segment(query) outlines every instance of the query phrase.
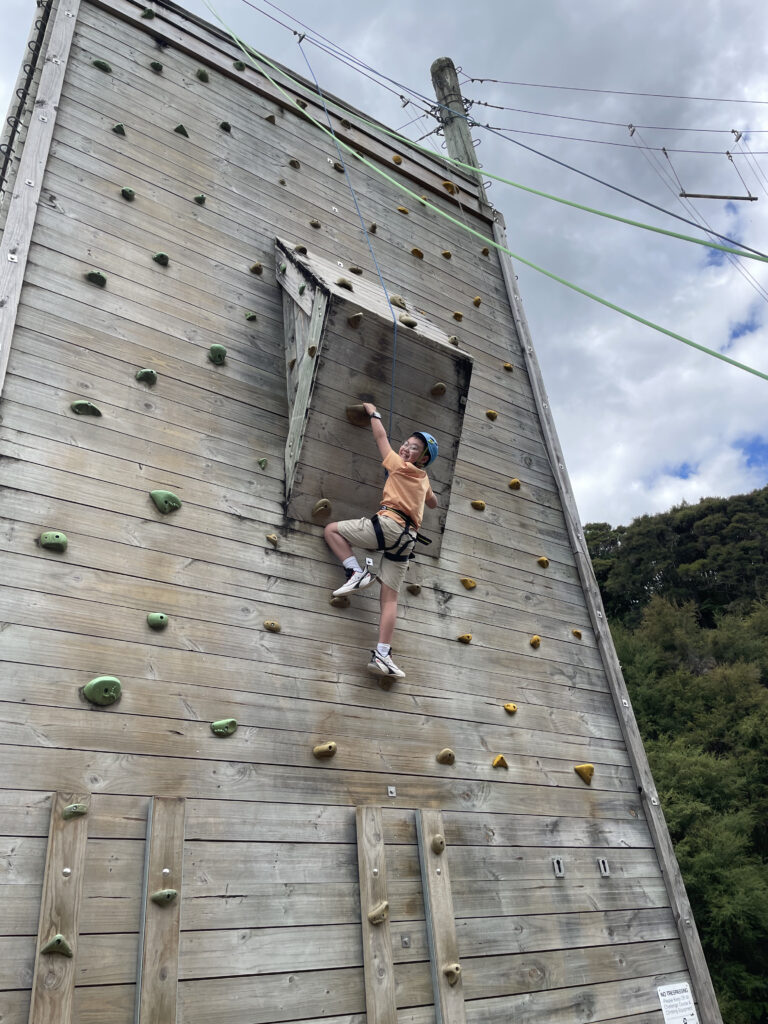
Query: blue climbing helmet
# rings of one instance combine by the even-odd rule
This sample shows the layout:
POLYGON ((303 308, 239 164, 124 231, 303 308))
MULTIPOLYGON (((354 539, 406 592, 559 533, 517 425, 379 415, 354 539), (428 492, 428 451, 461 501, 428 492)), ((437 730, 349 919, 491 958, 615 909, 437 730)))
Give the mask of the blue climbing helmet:
POLYGON ((416 437, 422 440, 426 447, 426 452, 428 456, 427 460, 423 468, 432 463, 438 457, 438 443, 433 435, 425 431, 414 431, 411 436, 416 437))

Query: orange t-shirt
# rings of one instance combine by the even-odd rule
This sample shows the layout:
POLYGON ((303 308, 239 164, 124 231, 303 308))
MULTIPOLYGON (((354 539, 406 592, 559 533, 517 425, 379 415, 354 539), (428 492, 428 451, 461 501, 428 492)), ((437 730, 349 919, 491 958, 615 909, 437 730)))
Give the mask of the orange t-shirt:
MULTIPOLYGON (((382 464, 389 474, 384 485, 381 503, 401 510, 408 515, 417 529, 421 525, 425 502, 433 494, 426 471, 404 461, 395 451, 391 450, 383 460, 382 464)), ((380 514, 403 524, 402 519, 389 511, 382 511, 380 514)))

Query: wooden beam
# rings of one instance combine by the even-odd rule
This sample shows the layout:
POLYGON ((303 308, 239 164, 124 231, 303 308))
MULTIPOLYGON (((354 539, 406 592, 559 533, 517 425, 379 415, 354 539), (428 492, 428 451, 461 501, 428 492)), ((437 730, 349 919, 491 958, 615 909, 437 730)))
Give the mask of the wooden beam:
POLYGON ((389 918, 384 840, 381 807, 363 806, 356 808, 357 839, 366 1005, 366 1019, 369 1024, 397 1024, 393 954, 389 918))
POLYGON ((90 800, 90 794, 55 793, 52 802, 45 871, 38 929, 38 940, 33 975, 29 1024, 67 1024, 71 1020, 75 975, 75 955, 77 948, 79 914, 83 884, 87 829, 87 812, 90 800), (49 952, 44 952, 45 947, 59 937, 58 944, 49 952), (65 809, 79 804, 77 813, 65 815, 65 809))
POLYGON ((431 961, 435 1006, 436 1024, 465 1024, 466 1020, 463 989, 447 857, 445 851, 444 827, 441 812, 432 808, 416 811, 416 826, 420 860, 424 904, 431 961))
MULTIPOLYGON (((705 1024, 722 1024, 722 1019, 683 880, 662 810, 607 621, 554 422, 521 300, 511 259, 506 252, 499 250, 502 272, 551 464, 587 606, 618 717, 640 792, 644 799, 646 816, 656 849, 702 1018, 705 1024)), ((495 241, 506 248, 508 244, 501 214, 497 214, 493 229, 495 241)))
POLYGON ((144 888, 135 1011, 135 1024, 176 1024, 180 913, 185 813, 185 800, 181 797, 155 797, 148 818, 144 888), (172 890, 178 894, 165 900, 159 895, 172 890))
POLYGON ((7 369, 11 343, 43 178, 52 138, 61 91, 80 4, 80 0, 60 0, 47 51, 35 102, 12 193, 8 201, 8 213, 0 245, 0 395, 7 369))

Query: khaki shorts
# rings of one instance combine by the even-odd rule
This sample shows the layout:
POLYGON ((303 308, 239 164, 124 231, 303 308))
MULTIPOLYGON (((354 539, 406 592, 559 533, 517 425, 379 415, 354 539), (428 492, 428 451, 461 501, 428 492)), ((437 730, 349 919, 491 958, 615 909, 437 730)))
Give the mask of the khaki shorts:
MULTIPOLYGON (((378 544, 373 524, 369 517, 337 522, 337 528, 340 535, 353 545, 368 550, 378 550, 378 544)), ((382 554, 378 575, 380 582, 398 592, 409 567, 409 560, 401 562, 386 558, 382 554)), ((380 516, 379 521, 387 548, 396 543, 402 535, 403 527, 388 516, 380 516)), ((412 553, 412 548, 404 553, 408 554, 412 553)))

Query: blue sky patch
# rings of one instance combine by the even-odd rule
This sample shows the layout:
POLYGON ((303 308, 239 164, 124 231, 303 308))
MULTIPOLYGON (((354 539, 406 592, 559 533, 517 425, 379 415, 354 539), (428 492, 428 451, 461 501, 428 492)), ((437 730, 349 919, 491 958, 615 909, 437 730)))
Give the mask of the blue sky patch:
POLYGON ((750 438, 740 439, 734 443, 733 447, 742 452, 746 458, 746 465, 748 468, 763 467, 768 469, 768 442, 759 435, 756 435, 750 438))

